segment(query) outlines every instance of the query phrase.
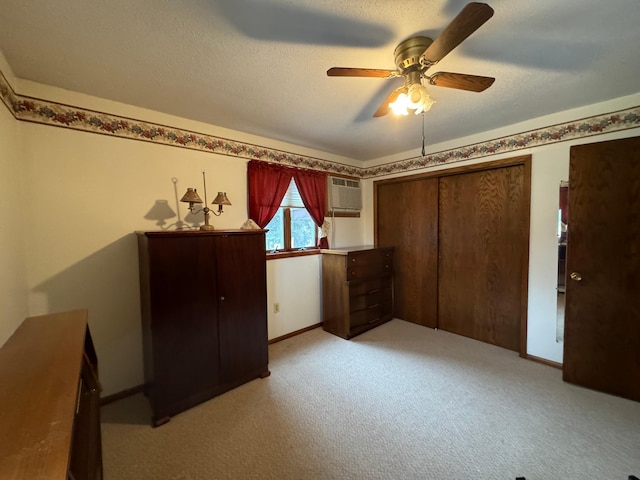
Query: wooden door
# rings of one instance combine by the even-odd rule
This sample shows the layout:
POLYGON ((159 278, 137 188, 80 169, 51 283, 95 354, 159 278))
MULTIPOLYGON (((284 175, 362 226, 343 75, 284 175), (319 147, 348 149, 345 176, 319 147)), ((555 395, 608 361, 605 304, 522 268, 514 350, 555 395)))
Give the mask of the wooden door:
POLYGON ((570 163, 569 220, 567 260, 567 272, 563 377, 565 381, 640 401, 640 138, 633 138, 571 147, 570 163))
POLYGON ((423 178, 408 181, 380 182, 376 189, 376 244, 380 247, 394 247, 394 317, 433 328, 437 328, 437 278, 438 182, 437 178, 423 178))
POLYGON ((243 234, 224 234, 216 238, 216 254, 219 334, 220 375, 223 391, 246 382, 251 379, 268 375, 268 344, 267 321, 265 237, 263 233, 248 232, 243 234))
POLYGON ((526 263, 528 256, 529 197, 524 164, 441 177, 439 181, 439 257, 438 328, 520 352, 524 356, 526 346, 521 344, 521 319, 526 317, 526 263))

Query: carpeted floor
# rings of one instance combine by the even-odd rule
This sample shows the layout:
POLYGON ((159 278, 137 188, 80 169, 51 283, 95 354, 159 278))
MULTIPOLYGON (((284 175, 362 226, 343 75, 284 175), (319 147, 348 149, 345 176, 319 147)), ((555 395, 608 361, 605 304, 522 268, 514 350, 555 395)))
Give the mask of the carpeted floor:
POLYGON ((167 424, 155 429, 149 427, 150 413, 145 397, 139 394, 103 407, 101 413, 105 480, 182 479, 360 479, 509 480, 523 475, 528 480, 626 480, 630 474, 640 475, 640 403, 562 383, 560 370, 522 359, 513 352, 441 331, 435 331, 396 319, 348 342, 317 329, 270 346, 270 378, 258 379, 178 415, 167 424))

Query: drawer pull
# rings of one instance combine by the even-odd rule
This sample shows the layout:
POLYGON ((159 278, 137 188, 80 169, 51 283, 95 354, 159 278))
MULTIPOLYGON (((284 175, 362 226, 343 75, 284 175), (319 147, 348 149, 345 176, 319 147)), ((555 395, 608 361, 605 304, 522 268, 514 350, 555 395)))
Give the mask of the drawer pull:
POLYGON ((380 305, 379 303, 366 307, 369 309, 373 309, 379 307, 380 305))
POLYGON ((368 290, 367 295, 369 295, 380 292, 380 289, 374 289, 369 291, 368 290))
POLYGON ((376 317, 378 318, 375 318, 369 321, 368 323, 371 324, 376 322, 380 320, 380 317, 376 317))

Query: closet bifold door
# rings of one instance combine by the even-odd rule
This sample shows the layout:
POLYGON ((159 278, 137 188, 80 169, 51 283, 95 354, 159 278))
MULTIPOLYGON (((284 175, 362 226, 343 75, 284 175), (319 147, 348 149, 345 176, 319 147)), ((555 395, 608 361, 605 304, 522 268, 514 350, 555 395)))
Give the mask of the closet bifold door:
POLYGON ((529 204, 528 191, 525 187, 525 168, 523 164, 440 177, 439 182, 439 209, 438 328, 522 353, 521 351, 521 321, 523 310, 523 267, 523 256, 528 257, 528 236, 529 204))
POLYGON ((432 328, 437 328, 438 248, 438 178, 418 178, 399 182, 382 183, 376 187, 376 242, 378 247, 394 247, 394 317, 432 328))

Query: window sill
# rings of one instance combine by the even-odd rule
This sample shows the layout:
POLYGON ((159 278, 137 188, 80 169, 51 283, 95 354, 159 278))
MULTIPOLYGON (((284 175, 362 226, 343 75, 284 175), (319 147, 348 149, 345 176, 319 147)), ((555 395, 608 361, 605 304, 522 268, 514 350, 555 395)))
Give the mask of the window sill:
POLYGON ((320 254, 320 248, 308 248, 306 249, 274 252, 266 251, 266 260, 272 260, 285 258, 305 256, 316 255, 320 254))

